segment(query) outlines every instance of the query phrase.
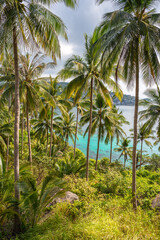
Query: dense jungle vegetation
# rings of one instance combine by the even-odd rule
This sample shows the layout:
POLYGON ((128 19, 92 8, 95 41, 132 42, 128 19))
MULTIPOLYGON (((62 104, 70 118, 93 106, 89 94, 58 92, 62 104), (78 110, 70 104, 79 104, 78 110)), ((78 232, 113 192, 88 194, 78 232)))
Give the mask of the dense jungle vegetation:
MULTIPOLYGON (((63 2, 66 6, 74 9, 79 3, 75 0, 31 0, 0 0, 0 151, 0 239, 35 240, 44 239, 66 240, 79 239, 160 239, 160 217, 159 213, 160 201, 160 156, 156 154, 146 154, 144 146, 159 148, 160 132, 160 91, 159 87, 160 71, 159 53, 160 49, 160 15, 154 8, 156 0, 118 0, 114 1, 118 10, 105 14, 100 25, 96 27, 92 35, 84 34, 84 56, 74 55, 70 57, 54 79, 52 76, 42 77, 46 69, 54 70, 61 55, 59 37, 67 40, 67 34, 66 27, 62 20, 50 10, 51 6, 58 2, 63 2), (130 135, 126 135, 125 125, 129 124, 117 104, 131 102, 134 106, 134 123, 130 135), (136 87, 134 100, 123 94, 120 84, 122 80, 128 88, 136 87), (77 147, 77 140, 79 135, 88 136, 85 155, 77 147), (157 87, 147 89, 145 99, 139 101, 139 92, 141 81, 147 85, 157 87), (110 155, 100 159, 100 144, 102 140, 109 146, 110 155), (90 141, 93 135, 97 135, 97 145, 94 160, 90 156, 91 146, 90 141), (62 201, 68 192, 77 199, 73 201, 62 201), (113 159, 113 150, 119 154, 119 159, 113 159), (73 141, 73 147, 69 146, 69 141, 73 141), (116 148, 112 147, 115 140, 117 144, 116 148), (143 106, 143 110, 139 111, 139 106, 143 106), (68 84, 61 82, 68 80, 68 84), (136 146, 140 143, 140 149, 136 146)), ((97 0, 97 4, 102 4, 104 0, 97 0)))

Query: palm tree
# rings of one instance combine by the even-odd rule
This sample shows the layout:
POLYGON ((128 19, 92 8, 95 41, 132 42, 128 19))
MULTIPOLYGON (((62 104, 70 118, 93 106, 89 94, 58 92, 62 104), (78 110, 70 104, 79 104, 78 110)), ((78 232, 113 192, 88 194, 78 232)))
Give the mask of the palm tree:
POLYGON ((8 171, 9 159, 9 141, 13 133, 13 120, 10 113, 9 109, 6 103, 6 102, 1 101, 3 102, 0 102, 2 105, 1 104, 0 117, 0 157, 6 158, 6 164, 5 162, 6 167, 6 171, 8 171))
POLYGON ((48 153, 48 149, 49 137, 49 133, 51 128, 50 124, 48 120, 49 114, 48 114, 43 118, 36 118, 31 120, 32 128, 33 126, 34 135, 37 139, 44 142, 44 139, 47 139, 46 144, 46 154, 48 153))
POLYGON ((111 98, 108 90, 104 84, 105 83, 109 86, 113 88, 119 96, 121 99, 122 95, 119 90, 112 79, 108 78, 107 79, 102 77, 101 66, 99 56, 98 57, 92 47, 98 37, 97 30, 97 28, 94 32, 92 37, 87 37, 89 36, 85 35, 85 54, 84 59, 78 56, 74 56, 68 60, 65 66, 65 68, 61 75, 65 78, 75 77, 74 78, 68 85, 67 88, 67 98, 71 97, 74 92, 76 93, 75 102, 81 97, 83 92, 88 92, 90 97, 90 118, 88 136, 87 150, 86 165, 86 178, 88 181, 89 171, 89 155, 90 143, 92 124, 92 116, 93 94, 93 90, 97 90, 102 96, 107 104, 111 107, 112 105, 112 100, 111 98))
POLYGON ((128 120, 127 122, 126 120, 121 111, 120 113, 119 110, 116 106, 113 106, 111 113, 113 118, 113 120, 109 122, 108 123, 108 118, 106 124, 106 130, 107 134, 106 137, 105 142, 107 145, 110 141, 110 164, 112 160, 112 155, 113 141, 115 137, 117 141, 117 144, 119 144, 119 140, 122 139, 125 134, 126 134, 122 127, 124 123, 125 124, 129 124, 128 120))
POLYGON ((38 89, 38 77, 40 77, 44 70, 49 67, 52 67, 56 64, 52 63, 43 63, 45 56, 46 55, 42 55, 40 52, 33 56, 32 60, 31 61, 31 57, 28 53, 24 56, 25 55, 20 55, 20 65, 19 69, 20 77, 20 96, 22 100, 23 104, 25 104, 26 115, 27 123, 28 143, 29 155, 29 160, 32 167, 32 154, 31 143, 30 130, 30 126, 29 113, 31 113, 34 109, 34 111, 38 110, 35 108, 40 104, 41 98, 40 100, 40 95, 38 89))
MULTIPOLYGON (((135 102, 134 125, 133 157, 132 178, 132 183, 133 205, 134 209, 138 208, 137 207, 136 194, 136 160, 137 138, 137 127, 138 111, 139 89, 139 76, 140 68, 142 71, 143 79, 147 84, 151 84, 152 82, 156 82, 159 77, 160 73, 160 69, 159 65, 158 54, 160 44, 160 40, 159 36, 160 32, 159 25, 160 14, 156 13, 152 7, 156 0, 131 0, 116 0, 116 2, 120 7, 120 9, 110 13, 106 13, 104 16, 104 20, 101 25, 100 30, 102 36, 97 44, 102 52, 102 61, 105 67, 105 73, 110 73, 111 70, 116 61, 117 65, 116 70, 116 81, 117 79, 117 72, 120 66, 122 66, 123 73, 126 80, 128 86, 135 84, 135 102)), ((101 3, 105 0, 97 0, 97 2, 101 3)))
POLYGON ((79 113, 82 117, 85 111, 86 111, 86 107, 89 106, 89 101, 86 99, 80 99, 78 100, 77 101, 75 105, 76 105, 76 110, 77 108, 76 113, 77 111, 76 116, 76 130, 75 134, 74 147, 74 158, 75 160, 76 152, 76 143, 78 130, 79 120, 79 113))
POLYGON ((69 138, 74 142, 74 137, 76 129, 76 124, 75 117, 73 113, 67 113, 62 116, 59 116, 54 118, 55 126, 55 132, 58 134, 64 139, 65 143, 65 149, 66 149, 69 138))
MULTIPOLYGON (((4 107, 5 104, 6 106, 6 102, 7 100, 8 110, 9 114, 10 114, 11 109, 12 105, 12 101, 13 95, 12 91, 8 91, 6 95, 4 94, 3 94, 6 90, 11 88, 11 90, 13 85, 14 87, 14 83, 13 83, 15 79, 13 65, 14 61, 13 58, 13 54, 11 50, 12 49, 5 49, 4 55, 2 56, 0 70, 0 90, 1 94, 0 101, 0 105, 2 105, 2 110, 4 107)), ((8 136, 7 139, 7 146, 6 165, 6 170, 8 170, 9 152, 10 136, 8 136)), ((10 124, 10 116, 9 116, 8 121, 10 124)))
POLYGON ((78 156, 76 156, 76 162, 72 152, 66 152, 66 153, 63 160, 61 159, 58 160, 55 165, 55 175, 58 177, 63 178, 65 174, 66 175, 75 174, 83 172, 85 173, 85 168, 86 164, 85 163, 85 154, 84 157, 81 153, 80 157, 78 156))
MULTIPOLYGON (((0 157, 3 157, 4 158, 6 153, 7 147, 7 141, 8 135, 9 137, 12 133, 11 124, 7 123, 5 123, 1 125, 0 128, 0 157)), ((6 165, 6 170, 8 170, 8 160, 7 158, 6 165)))
MULTIPOLYGON (((141 146, 140 151, 140 167, 141 169, 142 161, 143 145, 144 142, 148 147, 152 148, 152 145, 150 141, 147 140, 150 139, 155 139, 154 135, 153 137, 154 131, 150 129, 148 129, 146 128, 146 124, 139 124, 138 127, 138 138, 137 136, 138 143, 139 141, 141 146)), ((131 131, 133 131, 132 128, 131 131)))
MULTIPOLYGON (((101 141, 104 137, 105 131, 105 124, 107 121, 113 121, 111 111, 108 105, 107 106, 103 98, 100 94, 97 94, 95 99, 94 100, 93 104, 92 117, 92 123, 91 136, 92 134, 93 136, 98 128, 98 139, 97 146, 96 163, 95 170, 97 170, 98 161, 99 151, 100 139, 101 141)), ((88 108, 88 112, 87 110, 82 117, 80 122, 82 126, 86 125, 90 120, 90 111, 88 108)), ((89 130, 89 126, 85 129, 84 136, 86 135, 86 134, 89 130)))
MULTIPOLYGON (((27 44, 30 43, 35 46, 40 45, 46 52, 46 53, 51 55, 53 59, 60 56, 60 50, 58 38, 58 35, 67 38, 64 24, 61 19, 46 8, 52 3, 55 3, 55 1, 44 1, 46 0, 33 1, 21 0, 23 1, 11 0, 5 0, 0 3, 1 14, 0 21, 0 29, 1 33, 0 44, 0 49, 2 53, 6 46, 11 44, 11 35, 12 39, 14 56, 15 82, 15 117, 14 140, 14 158, 15 180, 15 195, 16 199, 19 199, 19 191, 18 186, 16 183, 19 179, 19 122, 20 110, 19 87, 19 80, 18 57, 18 40, 23 39, 23 42, 27 44)), ((20 231, 20 224, 19 220, 18 215, 15 215, 15 221, 14 232, 17 233, 20 231)), ((76 0, 62 0, 67 6, 74 7, 76 3, 76 0)), ((18 214, 19 210, 18 205, 15 208, 15 210, 18 214)), ((60 1, 61 0, 57 0, 56 2, 60 1)))
POLYGON ((120 145, 118 146, 120 147, 113 149, 117 152, 120 152, 120 154, 119 158, 121 158, 123 155, 124 159, 124 167, 125 169, 127 158, 128 160, 128 156, 131 157, 131 147, 129 145, 131 141, 127 138, 126 138, 122 140, 120 145))
POLYGON ((160 92, 159 88, 155 89, 150 89, 145 92, 145 96, 146 95, 148 99, 145 99, 140 101, 140 105, 142 105, 145 109, 139 112, 140 116, 140 120, 145 120, 144 127, 145 125, 146 130, 150 130, 154 128, 157 124, 157 137, 160 137, 160 101, 160 92))
POLYGON ((50 139, 50 144, 49 157, 51 157, 52 144, 53 136, 53 120, 54 110, 57 108, 59 108, 62 114, 66 114, 67 110, 71 108, 71 104, 67 101, 62 98, 60 94, 61 90, 61 86, 59 85, 58 80, 57 78, 53 79, 50 76, 49 81, 51 82, 47 83, 45 81, 41 81, 40 84, 41 91, 41 95, 45 100, 46 104, 48 104, 49 105, 51 109, 50 124, 51 128, 50 139))

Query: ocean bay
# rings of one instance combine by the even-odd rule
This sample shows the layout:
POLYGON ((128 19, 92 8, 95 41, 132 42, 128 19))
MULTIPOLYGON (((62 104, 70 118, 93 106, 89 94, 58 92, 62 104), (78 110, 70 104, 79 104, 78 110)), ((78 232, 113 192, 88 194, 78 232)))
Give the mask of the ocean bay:
MULTIPOLYGON (((130 124, 128 125, 124 124, 123 127, 124 132, 125 130, 126 136, 126 137, 130 137, 131 133, 130 129, 133 129, 134 111, 134 106, 117 106, 122 113, 130 124)), ((86 156, 87 143, 88 137, 87 133, 85 137, 83 137, 83 133, 85 129, 84 127, 82 130, 82 134, 78 134, 77 144, 77 148, 80 149, 86 156)), ((99 159, 103 158, 104 157, 108 157, 109 159, 110 153, 110 142, 109 144, 105 144, 104 140, 102 141, 100 141, 99 154, 99 159)), ((97 134, 96 132, 91 138, 90 145, 90 157, 91 159, 95 159, 96 158, 97 148, 97 143, 98 139, 97 134)), ((147 154, 151 155, 154 153, 159 153, 158 148, 158 146, 153 146, 151 150, 144 142, 143 150, 143 154, 147 154)), ((120 154, 119 153, 114 151, 114 147, 115 149, 117 146, 117 142, 115 138, 113 142, 113 147, 112 160, 114 161, 118 159, 120 154)), ((69 140, 69 144, 73 147, 73 143, 70 138, 69 140)), ((140 143, 138 143, 137 146, 137 150, 140 150, 140 143)), ((139 111, 143 110, 143 107, 139 106, 139 111)), ((130 147, 134 146, 133 145, 133 142, 131 140, 130 147)), ((151 140, 150 141, 153 145, 154 141, 155 140, 151 140)), ((123 161, 123 156, 119 159, 122 161, 123 161)), ((74 109, 74 113, 76 112, 74 109)))

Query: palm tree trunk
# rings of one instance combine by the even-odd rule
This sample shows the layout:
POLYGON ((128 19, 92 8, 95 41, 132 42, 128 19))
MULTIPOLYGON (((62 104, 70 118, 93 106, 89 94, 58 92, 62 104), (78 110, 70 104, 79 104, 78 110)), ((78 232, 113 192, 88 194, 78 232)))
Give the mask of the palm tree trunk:
POLYGON ((24 123, 24 111, 22 108, 23 113, 22 114, 22 120, 21 133, 21 161, 23 158, 23 137, 24 123))
POLYGON ((76 142, 77 138, 78 124, 78 105, 77 107, 77 112, 76 125, 75 139, 74 144, 74 158, 75 160, 76 150, 76 142))
POLYGON ((65 141, 65 145, 64 150, 66 150, 68 141, 68 132, 66 135, 65 141))
MULTIPOLYGON (((9 147, 10 139, 8 135, 7 140, 7 146, 6 159, 6 171, 8 171, 9 157, 9 147)), ((9 112, 10 113, 11 99, 11 95, 9 98, 9 102, 8 106, 9 112)), ((10 122, 10 117, 9 119, 9 124, 10 122)))
POLYGON ((28 97, 28 93, 26 97, 27 101, 27 107, 26 111, 27 117, 27 125, 28 139, 28 143, 29 155, 29 159, 31 166, 31 171, 32 169, 32 155, 31 144, 30 129, 29 114, 29 108, 28 97))
POLYGON ((90 119, 89 126, 88 139, 87 148, 87 152, 86 167, 86 179, 88 182, 89 172, 89 156, 90 140, 91 136, 92 122, 92 113, 93 97, 93 77, 91 80, 91 86, 90 101, 90 119))
POLYGON ((142 156, 143 144, 143 140, 141 140, 141 152, 140 163, 140 167, 141 169, 142 160, 142 156))
POLYGON ((111 136, 110 149, 110 164, 112 161, 112 150, 113 138, 111 136))
POLYGON ((15 199, 17 200, 17 204, 15 204, 15 209, 14 209, 17 214, 14 215, 14 234, 19 233, 20 231, 20 220, 18 216, 20 212, 18 202, 19 202, 20 194, 19 188, 17 183, 19 180, 19 126, 20 112, 20 108, 19 89, 19 81, 18 62, 18 56, 17 39, 17 35, 16 26, 14 26, 13 31, 13 41, 14 59, 15 77, 15 115, 14 134, 14 172, 15 190, 15 199))
POLYGON ((100 140, 101 134, 101 114, 100 116, 100 120, 99 129, 98 140, 97 149, 96 162, 95 170, 97 170, 98 161, 99 151, 100 140))
POLYGON ((8 167, 9 159, 9 135, 7 138, 7 147, 6 160, 6 171, 8 171, 8 167))
POLYGON ((48 152, 48 127, 47 129, 47 140, 46 151, 46 155, 48 152))
POLYGON ((136 159, 137 141, 137 128, 138 114, 138 110, 139 92, 139 38, 137 38, 136 43, 136 54, 137 52, 136 61, 136 80, 135 97, 135 104, 134 121, 134 132, 133 149, 132 167, 132 185, 133 207, 136 211, 137 207, 136 190, 136 159))
POLYGON ((50 140, 50 146, 49 157, 51 157, 52 145, 53 131, 53 107, 51 107, 51 127, 50 140))
POLYGON ((126 159, 124 154, 124 168, 125 170, 126 159))

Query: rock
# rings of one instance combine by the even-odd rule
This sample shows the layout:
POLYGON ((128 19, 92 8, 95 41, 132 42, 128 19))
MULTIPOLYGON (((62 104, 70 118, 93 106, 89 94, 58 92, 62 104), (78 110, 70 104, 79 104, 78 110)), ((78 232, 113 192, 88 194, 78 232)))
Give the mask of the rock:
POLYGON ((74 203, 74 201, 79 201, 79 197, 75 194, 69 191, 68 191, 61 197, 57 197, 53 199, 53 201, 47 206, 49 207, 61 202, 65 202, 74 203))
POLYGON ((158 194, 152 201, 152 208, 159 208, 160 210, 160 194, 158 194))

